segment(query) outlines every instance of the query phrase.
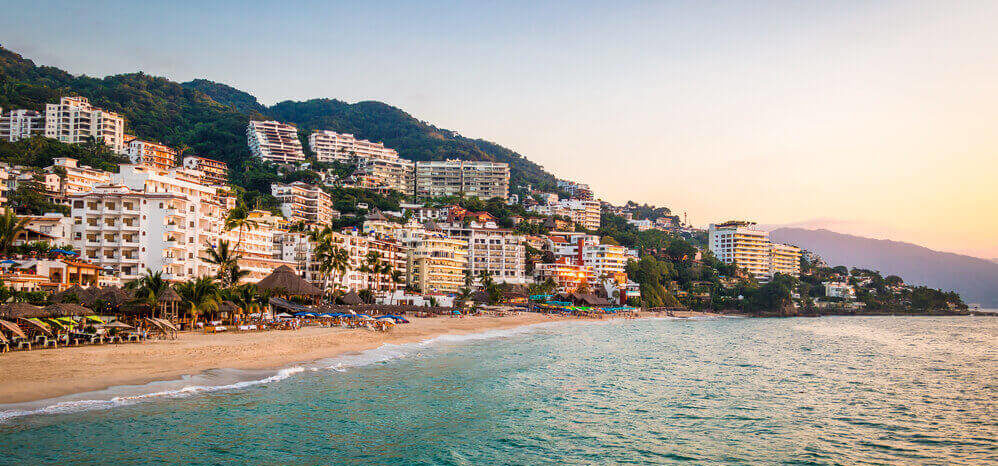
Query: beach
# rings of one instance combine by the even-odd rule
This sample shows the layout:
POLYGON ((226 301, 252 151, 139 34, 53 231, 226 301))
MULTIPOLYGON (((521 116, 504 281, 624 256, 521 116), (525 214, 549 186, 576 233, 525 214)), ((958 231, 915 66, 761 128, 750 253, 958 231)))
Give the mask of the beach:
POLYGON ((155 381, 175 379, 185 375, 220 368, 245 369, 273 369, 296 363, 376 348, 384 344, 398 344, 416 342, 446 334, 455 335, 511 328, 562 319, 534 313, 522 313, 503 317, 474 316, 460 317, 412 318, 411 323, 398 325, 388 333, 359 329, 308 327, 292 331, 239 332, 208 334, 189 332, 181 333, 177 340, 155 340, 139 343, 60 348, 0 354, 0 404, 32 401, 103 389, 115 386, 144 384, 155 381))

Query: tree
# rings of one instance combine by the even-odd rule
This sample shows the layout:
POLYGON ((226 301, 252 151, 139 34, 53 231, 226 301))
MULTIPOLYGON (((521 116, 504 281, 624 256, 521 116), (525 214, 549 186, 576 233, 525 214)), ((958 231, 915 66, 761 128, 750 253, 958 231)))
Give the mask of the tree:
POLYGON ((224 223, 224 228, 227 232, 238 228, 237 242, 233 249, 237 250, 241 244, 244 230, 253 230, 259 227, 256 221, 249 218, 250 211, 244 203, 240 202, 236 207, 229 211, 224 223))
POLYGON ((169 283, 162 278, 162 271, 153 272, 152 270, 147 268, 145 272, 139 279, 129 282, 125 287, 135 290, 136 301, 143 304, 153 307, 157 305, 158 297, 169 288, 169 283))
POLYGON ((211 244, 207 250, 207 256, 204 260, 208 263, 217 266, 219 269, 216 276, 220 283, 222 288, 227 288, 231 285, 238 283, 239 278, 246 275, 249 272, 239 271, 238 262, 240 256, 236 253, 234 248, 230 248, 230 242, 226 240, 219 240, 217 247, 211 244))
POLYGON ((188 309, 195 321, 200 315, 217 310, 220 301, 219 288, 212 278, 208 277, 200 277, 190 281, 179 283, 176 287, 177 294, 183 299, 183 303, 188 309))
POLYGON ((21 232, 25 231, 29 219, 22 219, 16 216, 8 206, 0 217, 0 252, 7 256, 15 239, 21 232))

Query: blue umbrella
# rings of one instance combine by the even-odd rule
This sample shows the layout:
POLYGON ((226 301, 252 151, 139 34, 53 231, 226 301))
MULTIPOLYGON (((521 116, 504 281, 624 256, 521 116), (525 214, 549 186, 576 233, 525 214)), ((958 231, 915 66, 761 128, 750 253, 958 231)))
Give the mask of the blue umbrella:
POLYGON ((453 310, 452 313, 454 315, 461 315, 461 312, 456 310, 453 310))
POLYGON ((79 253, 62 249, 52 249, 51 252, 63 254, 68 255, 79 255, 79 253))

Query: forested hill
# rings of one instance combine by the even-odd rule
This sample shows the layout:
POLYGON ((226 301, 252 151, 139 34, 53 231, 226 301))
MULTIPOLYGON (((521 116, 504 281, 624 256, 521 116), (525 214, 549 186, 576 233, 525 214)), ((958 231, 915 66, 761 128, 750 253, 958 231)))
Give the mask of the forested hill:
POLYGON ((449 130, 437 128, 387 104, 370 101, 351 104, 333 99, 314 99, 303 102, 285 101, 269 107, 260 104, 254 96, 226 85, 202 79, 181 83, 139 72, 99 78, 76 76, 54 67, 40 66, 0 46, 0 107, 42 110, 46 103, 56 102, 60 96, 79 95, 86 97, 96 106, 123 114, 127 120, 126 131, 141 137, 156 140, 178 148, 189 148, 188 152, 225 161, 235 171, 234 181, 239 181, 239 169, 250 155, 246 145, 245 128, 250 119, 271 118, 296 124, 302 130, 328 129, 351 133, 360 138, 383 142, 406 158, 417 160, 436 160, 453 158, 507 162, 511 167, 511 181, 513 185, 531 184, 543 188, 553 187, 555 178, 541 167, 509 149, 488 141, 463 137, 449 130))

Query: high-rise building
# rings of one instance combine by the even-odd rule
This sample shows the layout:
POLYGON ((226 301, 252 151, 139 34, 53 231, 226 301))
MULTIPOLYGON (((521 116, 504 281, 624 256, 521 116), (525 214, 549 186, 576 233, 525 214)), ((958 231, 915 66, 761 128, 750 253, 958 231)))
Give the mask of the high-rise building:
POLYGON ((468 224, 462 222, 446 223, 438 225, 441 231, 451 237, 467 240, 468 256, 467 270, 476 280, 483 271, 491 276, 495 282, 500 283, 522 284, 526 283, 525 274, 526 255, 523 236, 516 234, 511 230, 500 228, 493 222, 482 224, 473 221, 468 224))
POLYGON ((0 114, 0 141, 15 142, 19 140, 45 134, 45 119, 43 114, 37 111, 20 109, 18 110, 12 110, 5 114, 0 114))
POLYGON ((481 161, 446 160, 446 161, 416 162, 415 187, 415 195, 419 197, 428 198, 460 195, 488 199, 496 197, 504 199, 508 197, 510 172, 508 164, 495 162, 481 161))
POLYGON ((202 183, 208 185, 223 185, 227 184, 227 164, 223 162, 211 159, 195 156, 187 156, 183 158, 183 165, 186 169, 198 171, 202 174, 202 183))
POLYGON ((283 265, 287 265, 293 269, 297 266, 296 262, 283 260, 279 249, 280 245, 275 241, 275 237, 279 237, 286 221, 282 218, 265 211, 253 210, 248 213, 247 219, 253 222, 254 226, 235 229, 224 231, 219 238, 229 242, 230 248, 238 257, 237 264, 240 270, 250 272, 241 279, 241 283, 256 283, 270 274, 277 268, 283 265))
POLYGON ((45 111, 45 136, 66 143, 74 144, 86 142, 90 138, 108 145, 116 153, 123 153, 125 149, 124 134, 125 121, 123 117, 115 113, 92 107, 87 99, 83 97, 63 97, 58 104, 47 104, 45 111))
POLYGON ((301 143, 298 137, 297 129, 294 125, 286 124, 275 121, 250 121, 247 130, 247 138, 249 147, 253 155, 265 160, 281 163, 290 163, 303 161, 305 158, 301 143))
POLYGON ((86 166, 79 165, 77 160, 72 158, 57 158, 53 160, 53 165, 47 168, 48 171, 56 171, 56 167, 64 173, 61 189, 62 194, 75 194, 87 192, 100 185, 105 185, 110 183, 112 173, 86 166))
POLYGON ((139 139, 133 136, 126 135, 124 155, 127 155, 133 164, 138 164, 162 170, 168 170, 177 166, 177 151, 165 145, 139 139))
POLYGON ((439 231, 430 231, 416 225, 407 225, 406 227, 395 231, 396 237, 407 250, 407 284, 416 288, 422 293, 456 293, 463 287, 468 258, 468 243, 466 239, 452 238, 439 231))
POLYGON ((536 282, 543 282, 549 279, 553 280, 556 285, 556 291, 560 293, 577 291, 583 284, 588 285, 591 289, 596 283, 596 276, 590 266, 575 263, 568 258, 561 258, 552 263, 541 263, 535 265, 534 273, 536 282))
POLYGON ((216 243, 222 227, 223 209, 215 200, 215 189, 198 183, 195 178, 177 169, 165 171, 139 165, 121 165, 120 173, 112 175, 112 184, 95 187, 92 191, 68 195, 73 221, 73 245, 87 260, 111 269, 124 280, 137 279, 145 269, 162 271, 164 280, 181 281, 213 274, 218 270, 204 260, 204 250, 216 243))
POLYGON ((412 196, 414 187, 414 162, 399 158, 392 159, 372 158, 359 158, 353 175, 360 181, 361 186, 370 189, 399 191, 407 196, 412 196))
POLYGON ((281 210, 285 217, 293 221, 299 221, 319 225, 328 225, 333 217, 331 196, 320 187, 297 181, 289 184, 276 183, 271 186, 272 193, 281 203, 281 210))
POLYGON ((327 130, 314 132, 309 135, 309 143, 319 162, 341 162, 354 163, 359 158, 384 159, 398 159, 397 151, 385 147, 381 142, 375 143, 367 140, 357 139, 351 134, 342 133, 327 130))
POLYGON ((769 281, 777 272, 799 277, 800 248, 771 242, 768 232, 754 228, 754 222, 730 221, 719 224, 711 224, 708 233, 708 243, 710 251, 721 261, 727 264, 732 264, 747 271, 756 279, 763 282, 769 281))

